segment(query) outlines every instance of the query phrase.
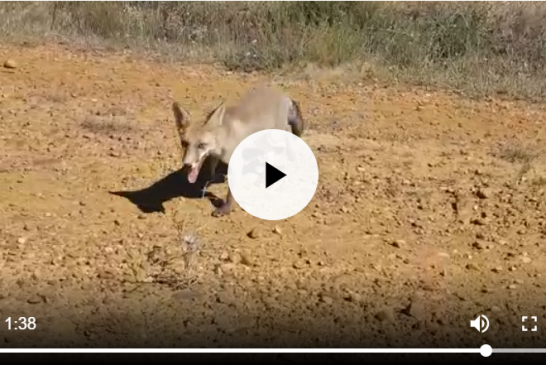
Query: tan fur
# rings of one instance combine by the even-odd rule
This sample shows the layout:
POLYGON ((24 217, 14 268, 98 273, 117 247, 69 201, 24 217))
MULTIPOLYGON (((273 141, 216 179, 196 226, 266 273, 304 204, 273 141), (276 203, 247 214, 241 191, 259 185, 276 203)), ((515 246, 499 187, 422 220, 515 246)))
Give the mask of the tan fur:
MULTIPOLYGON (((183 163, 190 168, 188 178, 191 183, 195 182, 204 162, 208 157, 211 161, 209 173, 213 176, 219 159, 227 165, 237 145, 248 136, 256 132, 267 129, 277 129, 289 131, 301 138, 304 129, 304 125, 299 104, 287 96, 274 89, 261 86, 249 90, 242 98, 234 103, 222 103, 207 115, 203 122, 192 122, 187 111, 176 102, 172 106, 183 152, 183 163)), ((212 214, 216 216, 227 214, 231 211, 231 206, 234 200, 228 187, 228 194, 225 203, 212 214)))

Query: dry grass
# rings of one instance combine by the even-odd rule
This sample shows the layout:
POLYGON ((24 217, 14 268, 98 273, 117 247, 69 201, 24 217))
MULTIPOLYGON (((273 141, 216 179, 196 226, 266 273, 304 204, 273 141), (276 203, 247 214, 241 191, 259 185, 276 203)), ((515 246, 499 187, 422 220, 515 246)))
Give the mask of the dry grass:
POLYGON ((134 131, 135 126, 131 124, 126 121, 115 120, 112 118, 107 118, 105 119, 94 116, 88 116, 80 123, 81 127, 93 133, 102 134, 123 134, 134 131))
POLYGON ((526 146, 518 142, 510 142, 503 145, 497 154, 500 158, 513 163, 530 164, 534 159, 538 157, 538 152, 533 148, 529 146, 526 146))
MULTIPOLYGON (((321 67, 366 64, 364 76, 428 85, 453 87, 472 95, 504 94, 511 97, 538 99, 544 96, 546 89, 544 65, 546 60, 546 3, 539 2, 257 2, 5 2, 0 3, 0 36, 5 40, 35 43, 59 37, 66 41, 123 48, 129 47, 160 54, 162 58, 198 62, 220 61, 229 69, 247 71, 261 70, 270 71, 286 68, 303 68, 311 64, 321 67)), ((363 67, 352 67, 353 72, 363 67)))

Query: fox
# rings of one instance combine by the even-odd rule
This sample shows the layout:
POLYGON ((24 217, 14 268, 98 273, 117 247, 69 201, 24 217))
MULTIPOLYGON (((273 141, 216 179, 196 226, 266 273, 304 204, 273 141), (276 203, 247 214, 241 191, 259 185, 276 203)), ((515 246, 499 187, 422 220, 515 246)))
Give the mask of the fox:
MULTIPOLYGON (((183 167, 189 171, 187 176, 188 182, 192 184, 197 181, 205 160, 209 159, 209 170, 210 176, 215 176, 217 165, 221 161, 227 166, 236 147, 247 137, 254 133, 268 129, 278 129, 287 131, 301 138, 307 126, 303 118, 300 103, 287 95, 274 88, 265 86, 252 87, 240 99, 233 103, 222 101, 200 121, 192 121, 189 112, 177 101, 173 101, 172 108, 182 150, 183 167)), ((227 197, 212 213, 213 218, 228 215, 233 211, 234 198, 228 185, 227 197)))

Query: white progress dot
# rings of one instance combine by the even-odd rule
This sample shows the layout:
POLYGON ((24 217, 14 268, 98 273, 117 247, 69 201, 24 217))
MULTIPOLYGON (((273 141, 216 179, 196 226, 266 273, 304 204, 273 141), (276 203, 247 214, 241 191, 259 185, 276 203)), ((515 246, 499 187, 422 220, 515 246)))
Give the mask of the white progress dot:
POLYGON ((493 351, 491 346, 486 344, 487 345, 482 345, 480 349, 480 352, 483 357, 489 357, 492 353, 493 351))

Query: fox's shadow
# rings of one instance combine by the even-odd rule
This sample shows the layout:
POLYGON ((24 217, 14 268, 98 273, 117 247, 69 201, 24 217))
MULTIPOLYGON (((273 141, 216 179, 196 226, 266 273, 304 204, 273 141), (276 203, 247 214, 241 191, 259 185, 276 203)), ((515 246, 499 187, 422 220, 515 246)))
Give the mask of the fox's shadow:
POLYGON ((211 203, 217 207, 223 201, 213 194, 204 191, 207 185, 222 183, 225 181, 224 175, 227 173, 227 165, 221 162, 219 163, 214 176, 207 175, 208 169, 208 160, 204 165, 198 179, 195 183, 189 183, 187 176, 188 170, 184 168, 174 171, 148 187, 139 190, 131 191, 109 191, 110 194, 123 197, 127 199, 136 206, 144 213, 152 213, 156 212, 165 213, 164 203, 172 199, 179 197, 183 197, 193 199, 208 198, 211 203))

